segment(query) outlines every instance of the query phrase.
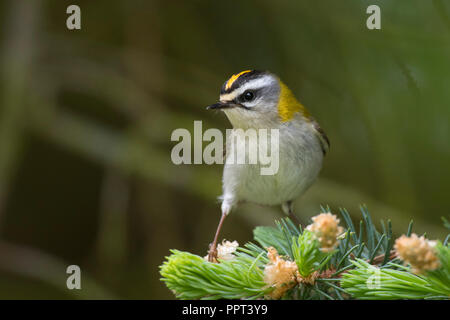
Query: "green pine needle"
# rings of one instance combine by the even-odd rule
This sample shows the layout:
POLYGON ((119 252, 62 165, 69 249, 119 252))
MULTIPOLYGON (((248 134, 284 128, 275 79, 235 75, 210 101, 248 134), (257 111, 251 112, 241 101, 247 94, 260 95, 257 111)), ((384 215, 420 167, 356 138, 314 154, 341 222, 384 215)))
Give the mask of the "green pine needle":
POLYGON ((419 276, 411 273, 409 269, 397 270, 388 266, 395 267, 397 266, 388 264, 387 267, 381 268, 375 267, 363 260, 359 259, 352 262, 356 268, 344 273, 340 282, 341 287, 354 298, 368 300, 416 299, 433 299, 437 297, 450 297, 450 287, 443 286, 441 282, 435 280, 428 276, 419 276))
POLYGON ((241 255, 232 260, 219 263, 211 263, 196 255, 186 252, 175 250, 171 250, 172 254, 167 259, 161 267, 160 272, 163 278, 161 280, 165 282, 168 288, 174 292, 177 298, 184 299, 255 299, 260 298, 271 291, 267 286, 263 279, 263 269, 261 269, 262 264, 246 255, 241 255))
POLYGON ((294 259, 297 265, 299 274, 305 278, 311 275, 315 271, 320 270, 321 263, 328 255, 320 251, 320 245, 318 241, 314 239, 314 235, 310 232, 305 230, 302 234, 297 237, 292 237, 292 250, 294 259))

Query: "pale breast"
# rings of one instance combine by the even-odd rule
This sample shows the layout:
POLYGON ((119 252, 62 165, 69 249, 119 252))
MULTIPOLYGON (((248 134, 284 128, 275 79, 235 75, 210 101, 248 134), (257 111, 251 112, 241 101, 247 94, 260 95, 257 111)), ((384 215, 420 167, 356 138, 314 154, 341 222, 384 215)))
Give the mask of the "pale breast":
MULTIPOLYGON (((308 131, 307 123, 291 123, 279 128, 279 136, 278 169, 276 173, 271 175, 265 175, 261 174, 261 168, 269 165, 253 164, 235 164, 225 164, 223 179, 224 194, 231 194, 235 197, 237 201, 243 200, 260 204, 269 205, 277 205, 287 201, 296 199, 309 188, 316 178, 322 166, 322 160, 323 154, 318 139, 308 131)), ((276 161, 276 156, 272 154, 271 160, 276 161)), ((226 149, 230 148, 230 140, 226 149)), ((229 153, 227 158, 233 154, 229 153)))

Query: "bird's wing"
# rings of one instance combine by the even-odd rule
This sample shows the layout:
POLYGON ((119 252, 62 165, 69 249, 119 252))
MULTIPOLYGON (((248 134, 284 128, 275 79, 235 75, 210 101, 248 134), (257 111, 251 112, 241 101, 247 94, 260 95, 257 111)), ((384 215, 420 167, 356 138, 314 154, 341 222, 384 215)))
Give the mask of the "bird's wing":
POLYGON ((313 120, 312 119, 312 123, 314 131, 314 132, 319 139, 324 156, 325 155, 326 155, 329 150, 330 146, 330 142, 325 132, 320 126, 317 121, 313 120))

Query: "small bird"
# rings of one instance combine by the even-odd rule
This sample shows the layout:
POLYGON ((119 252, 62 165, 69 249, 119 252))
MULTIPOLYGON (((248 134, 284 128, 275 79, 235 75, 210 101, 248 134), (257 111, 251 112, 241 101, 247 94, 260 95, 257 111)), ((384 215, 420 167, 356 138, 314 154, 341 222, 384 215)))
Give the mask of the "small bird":
MULTIPOLYGON (((326 134, 305 108, 296 98, 290 89, 275 75, 267 71, 245 70, 230 77, 224 84, 221 89, 219 102, 207 107, 207 109, 220 109, 225 113, 233 127, 232 131, 252 129, 278 129, 279 135, 279 167, 277 173, 272 175, 261 175, 260 170, 260 164, 234 164, 227 161, 231 154, 226 153, 223 174, 223 189, 221 209, 222 214, 215 236, 208 253, 208 260, 212 262, 217 259, 217 242, 220 231, 225 218, 240 202, 250 202, 263 205, 281 205, 283 212, 290 216, 294 221, 299 222, 293 212, 292 203, 312 185, 321 170, 324 155, 328 152, 330 144, 326 134)), ((230 144, 234 143, 227 135, 226 150, 230 150, 230 144)))

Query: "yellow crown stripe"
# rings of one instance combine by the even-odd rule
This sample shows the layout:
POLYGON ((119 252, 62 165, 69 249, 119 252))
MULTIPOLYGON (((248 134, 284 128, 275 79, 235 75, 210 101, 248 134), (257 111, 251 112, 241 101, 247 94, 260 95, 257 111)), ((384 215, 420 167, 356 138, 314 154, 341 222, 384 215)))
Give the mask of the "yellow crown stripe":
POLYGON ((252 71, 253 70, 246 70, 231 76, 229 80, 228 80, 226 84, 225 89, 228 90, 237 79, 242 75, 246 73, 248 73, 252 71))

